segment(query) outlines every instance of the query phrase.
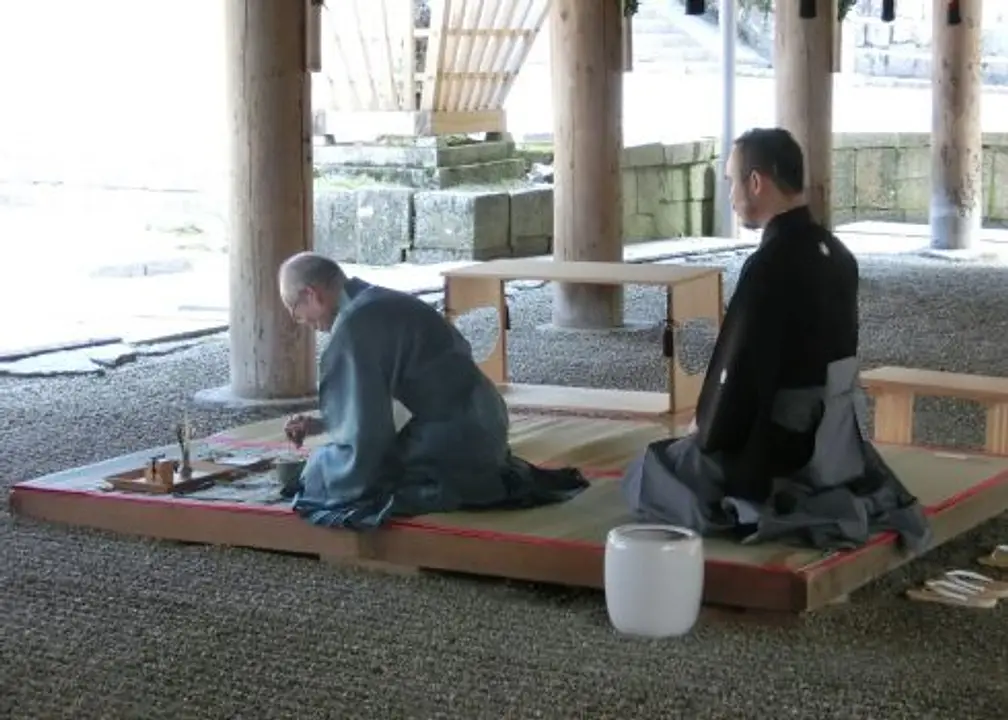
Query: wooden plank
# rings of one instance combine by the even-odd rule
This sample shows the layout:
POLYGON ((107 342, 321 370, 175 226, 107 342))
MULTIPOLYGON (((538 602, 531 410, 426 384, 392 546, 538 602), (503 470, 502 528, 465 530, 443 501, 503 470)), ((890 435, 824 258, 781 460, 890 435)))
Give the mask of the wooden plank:
POLYGON ((666 264, 580 261, 524 258, 513 258, 488 261, 446 270, 442 274, 445 278, 462 277, 489 277, 505 280, 533 280, 611 285, 639 284, 644 285, 670 285, 694 280, 714 274, 722 274, 722 268, 714 266, 690 266, 666 264))
POLYGON ((692 417, 691 409, 673 416, 669 409, 670 399, 668 393, 542 385, 503 383, 497 386, 510 407, 515 410, 554 410, 576 413, 588 413, 602 417, 607 416, 641 418, 666 422, 673 425, 684 434, 692 417))

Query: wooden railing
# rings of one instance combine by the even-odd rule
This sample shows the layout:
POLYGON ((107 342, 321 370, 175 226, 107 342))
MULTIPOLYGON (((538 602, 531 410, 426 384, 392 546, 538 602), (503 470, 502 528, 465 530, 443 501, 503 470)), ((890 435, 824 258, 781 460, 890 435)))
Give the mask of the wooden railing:
POLYGON ((433 0, 424 6, 414 0, 328 0, 322 12, 321 43, 322 73, 329 95, 324 101, 326 135, 432 135, 506 130, 504 103, 547 17, 552 0, 433 0))

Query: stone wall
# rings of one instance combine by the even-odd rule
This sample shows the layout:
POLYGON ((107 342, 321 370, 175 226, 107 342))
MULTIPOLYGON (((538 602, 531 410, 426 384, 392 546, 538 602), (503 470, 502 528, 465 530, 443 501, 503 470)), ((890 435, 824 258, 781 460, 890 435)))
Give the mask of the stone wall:
MULTIPOLYGON (((844 20, 844 53, 853 53, 853 57, 843 57, 844 68, 864 75, 927 80, 931 78, 932 0, 901 0, 897 4, 897 19, 891 23, 881 22, 881 0, 860 0, 844 20)), ((1008 85, 1008 2, 988 0, 984 5, 983 26, 983 78, 987 84, 1008 85)), ((774 21, 772 12, 765 12, 766 0, 750 0, 739 3, 737 25, 740 38, 772 63, 774 21)), ((719 3, 708 1, 706 17, 712 22, 717 23, 719 3)), ((683 0, 669 0, 675 12, 682 12, 683 0)))
MULTIPOLYGON (((855 51, 854 68, 856 72, 871 75, 930 79, 931 71, 933 0, 901 0, 897 5, 897 18, 891 23, 885 23, 880 20, 882 0, 859 0, 855 9, 845 22, 844 32, 851 35, 849 46, 855 51)), ((1008 84, 1008 2, 991 2, 984 3, 982 22, 983 74, 985 81, 992 84, 1008 84)))
MULTIPOLYGON (((626 149, 623 162, 624 226, 627 242, 713 234, 716 145, 712 139, 689 143, 669 145, 654 144, 626 149)), ((927 223, 930 197, 930 150, 928 134, 884 134, 837 134, 834 139, 834 180, 833 195, 834 223, 869 219, 919 223, 927 223)), ((984 145, 984 222, 989 225, 1008 224, 1008 134, 986 134, 984 145)))
POLYGON ((551 252, 553 228, 552 186, 521 183, 459 186, 448 189, 422 189, 364 181, 358 183, 320 178, 315 184, 315 248, 337 260, 372 265, 387 265, 406 262, 423 264, 459 260, 484 260, 541 255, 551 252))
MULTIPOLYGON (((533 256, 551 253, 553 234, 553 187, 546 182, 464 186, 441 189, 412 188, 360 179, 359 183, 321 178, 316 181, 315 228, 317 249, 338 259, 372 265, 533 256)), ((674 145, 650 144, 625 149, 622 164, 624 233, 626 242, 713 235, 716 174, 716 141, 707 139, 674 145)), ((837 134, 834 138, 834 171, 833 204, 835 223, 872 219, 917 223, 928 223, 930 192, 930 151, 928 134, 837 134)), ((987 226, 1008 225, 1008 137, 1007 133, 984 135, 983 216, 987 226)), ((529 167, 553 162, 549 146, 520 147, 517 153, 529 167)))

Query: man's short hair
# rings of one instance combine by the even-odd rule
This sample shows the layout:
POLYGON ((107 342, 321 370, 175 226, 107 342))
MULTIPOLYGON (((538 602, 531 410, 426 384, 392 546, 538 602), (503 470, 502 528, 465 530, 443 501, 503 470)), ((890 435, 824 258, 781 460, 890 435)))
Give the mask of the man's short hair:
POLYGON ((301 252, 287 259, 281 266, 279 274, 281 278, 286 280, 289 286, 288 290, 292 292, 298 292, 308 287, 316 287, 334 289, 340 288, 345 280, 345 275, 338 263, 323 255, 312 252, 301 252))
POLYGON ((746 178, 753 172, 757 172, 767 177, 782 191, 789 194, 798 194, 804 190, 804 160, 801 148, 791 133, 782 128, 754 128, 740 135, 734 143, 740 160, 741 177, 746 178))

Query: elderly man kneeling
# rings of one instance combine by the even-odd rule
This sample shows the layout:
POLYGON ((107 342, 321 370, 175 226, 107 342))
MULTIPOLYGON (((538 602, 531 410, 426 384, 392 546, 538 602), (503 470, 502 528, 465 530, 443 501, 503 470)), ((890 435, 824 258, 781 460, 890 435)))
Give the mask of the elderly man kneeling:
POLYGON ((304 252, 287 259, 279 270, 280 295, 294 321, 330 335, 319 366, 319 399, 321 419, 301 415, 288 420, 285 431, 298 446, 308 436, 326 432, 329 440, 310 455, 294 500, 294 510, 314 524, 361 529, 375 527, 390 518, 459 510, 530 507, 567 500, 588 486, 577 469, 546 470, 514 457, 509 446, 509 419, 506 403, 494 384, 477 367, 470 346, 457 329, 430 305, 408 294, 347 277, 337 263, 319 254, 304 252), (394 399, 412 414, 403 428, 397 431, 393 413, 394 399))

